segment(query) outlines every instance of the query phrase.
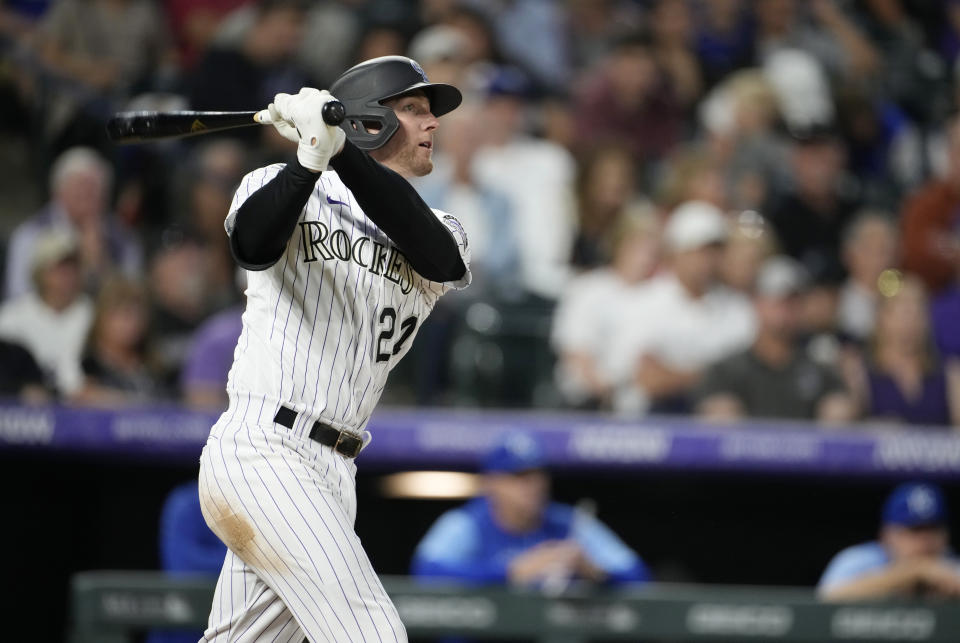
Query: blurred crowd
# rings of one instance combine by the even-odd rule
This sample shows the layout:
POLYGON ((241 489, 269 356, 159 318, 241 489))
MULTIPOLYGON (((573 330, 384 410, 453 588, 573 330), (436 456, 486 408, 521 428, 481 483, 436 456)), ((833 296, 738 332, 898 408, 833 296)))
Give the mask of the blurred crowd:
POLYGON ((719 421, 756 416, 840 423, 874 419, 921 425, 960 425, 960 271, 960 2, 882 0, 484 0, 27 0, 0 2, 0 156, 5 167, 0 200, 4 290, 0 313, 0 392, 30 400, 59 399, 110 405, 170 398, 208 409, 219 409, 243 310, 243 278, 230 256, 223 224, 236 184, 253 167, 290 158, 294 150, 270 128, 255 127, 150 145, 114 146, 105 138, 104 122, 118 109, 252 110, 265 107, 277 92, 327 86, 347 66, 378 55, 405 54, 419 61, 432 81, 453 83, 464 91, 464 106, 440 120, 433 173, 415 183, 430 206, 457 213, 471 238, 474 286, 448 297, 423 331, 407 367, 416 375, 390 384, 418 403, 559 406, 624 413, 693 413, 719 421))

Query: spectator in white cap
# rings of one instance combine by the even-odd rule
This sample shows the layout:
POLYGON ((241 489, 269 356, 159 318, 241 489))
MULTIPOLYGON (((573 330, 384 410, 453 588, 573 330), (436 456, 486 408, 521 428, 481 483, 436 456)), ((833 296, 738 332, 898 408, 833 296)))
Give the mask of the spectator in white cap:
POLYGON ((62 229, 52 229, 40 235, 37 240, 31 264, 34 290, 5 302, 0 308, 0 338, 20 344, 32 354, 47 378, 47 384, 62 394, 73 394, 82 384, 80 356, 92 320, 93 304, 82 292, 79 249, 76 237, 62 229))
POLYGON ((712 365, 697 388, 697 414, 710 419, 729 420, 744 417, 782 418, 839 422, 849 421, 855 413, 855 405, 845 389, 840 375, 813 361, 798 344, 801 299, 810 282, 800 263, 787 257, 775 256, 764 262, 757 279, 754 291, 754 306, 757 322, 757 334, 754 342, 749 348, 712 365))
POLYGON ((675 209, 666 223, 663 235, 668 271, 652 280, 634 300, 627 318, 632 322, 622 341, 620 354, 631 377, 631 385, 616 394, 615 408, 623 412, 681 413, 690 411, 689 394, 698 382, 706 367, 750 345, 754 335, 754 316, 748 298, 721 285, 719 280, 723 247, 728 235, 728 220, 717 207, 703 201, 688 201, 675 209))
POLYGON ((449 25, 437 24, 424 28, 413 37, 408 48, 408 56, 420 63, 427 75, 433 82, 456 82, 463 78, 468 66, 467 51, 470 44, 466 35, 459 29, 449 25))

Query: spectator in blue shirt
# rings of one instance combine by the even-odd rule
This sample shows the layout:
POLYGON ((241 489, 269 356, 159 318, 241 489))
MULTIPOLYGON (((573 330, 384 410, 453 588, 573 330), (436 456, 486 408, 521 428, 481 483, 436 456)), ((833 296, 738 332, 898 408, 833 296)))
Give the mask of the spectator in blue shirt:
POLYGON ((641 582, 650 580, 650 573, 642 560, 607 527, 584 511, 549 500, 549 480, 541 445, 531 434, 515 433, 500 440, 485 458, 483 464, 483 494, 460 507, 444 513, 429 530, 416 549, 411 571, 418 578, 448 578, 472 584, 505 584, 562 588, 571 580, 583 580, 601 583, 641 582))
POLYGON ((840 601, 878 599, 896 596, 939 596, 960 597, 960 562, 949 548, 948 514, 943 494, 939 487, 929 483, 909 482, 895 488, 884 504, 882 526, 878 540, 850 547, 842 551, 831 560, 818 585, 818 594, 823 599, 840 601))
POLYGON ((226 547, 207 527, 200 509, 197 481, 192 481, 174 488, 166 498, 161 519, 160 549, 163 567, 168 572, 195 572, 219 575, 226 553, 226 547))
MULTIPOLYGON (((197 481, 192 481, 178 486, 169 493, 165 501, 160 520, 160 551, 162 567, 168 573, 186 573, 207 574, 214 580, 223 565, 227 549, 225 545, 210 531, 201 513, 197 481)), ((156 630, 148 636, 147 643, 194 643, 204 635, 202 631, 169 630, 163 631, 156 630)))

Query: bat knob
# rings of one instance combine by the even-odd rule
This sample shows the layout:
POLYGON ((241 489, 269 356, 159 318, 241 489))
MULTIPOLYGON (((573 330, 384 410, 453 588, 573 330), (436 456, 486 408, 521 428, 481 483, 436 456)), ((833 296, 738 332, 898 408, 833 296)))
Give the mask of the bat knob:
POLYGON ((324 104, 321 111, 322 118, 326 124, 333 126, 337 126, 344 120, 346 113, 343 103, 337 100, 331 100, 324 104))

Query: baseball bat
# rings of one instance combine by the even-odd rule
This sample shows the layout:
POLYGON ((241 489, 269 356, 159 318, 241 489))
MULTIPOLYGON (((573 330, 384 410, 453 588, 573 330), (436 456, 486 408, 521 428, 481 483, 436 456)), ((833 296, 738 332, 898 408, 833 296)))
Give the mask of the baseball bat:
MULTIPOLYGON (((109 139, 118 144, 145 142, 164 139, 172 139, 198 135, 230 129, 271 123, 268 110, 259 111, 170 111, 166 112, 148 111, 118 112, 108 121, 106 127, 109 139)), ((334 100, 324 104, 322 110, 323 120, 329 125, 338 126, 345 118, 345 108, 341 102, 334 100)))

